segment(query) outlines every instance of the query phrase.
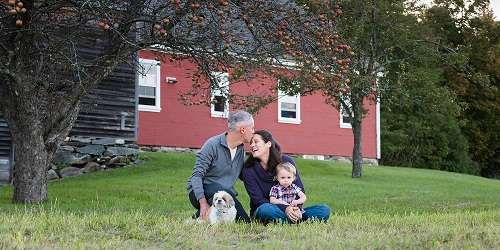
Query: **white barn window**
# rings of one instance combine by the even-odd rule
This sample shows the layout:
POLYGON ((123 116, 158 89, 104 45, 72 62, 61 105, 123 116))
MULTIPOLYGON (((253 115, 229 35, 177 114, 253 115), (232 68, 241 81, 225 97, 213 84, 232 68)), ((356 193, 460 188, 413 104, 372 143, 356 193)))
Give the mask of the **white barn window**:
POLYGON ((211 116, 214 117, 227 118, 229 111, 229 103, 227 98, 229 95, 229 82, 228 73, 222 72, 212 72, 212 76, 217 80, 218 88, 213 88, 211 92, 211 116))
POLYGON ((344 98, 344 102, 346 103, 349 108, 349 110, 346 110, 339 102, 340 108, 339 107, 340 124, 340 128, 352 128, 352 126, 350 120, 349 114, 351 107, 350 99, 345 97, 340 97, 343 98, 344 98))
POLYGON ((278 122, 283 123, 301 124, 300 115, 300 93, 294 96, 290 96, 281 91, 278 91, 278 122))
POLYGON ((138 108, 140 111, 159 112, 161 111, 160 100, 160 62, 155 60, 144 59, 140 59, 139 62, 138 72, 139 78, 139 104, 138 108))

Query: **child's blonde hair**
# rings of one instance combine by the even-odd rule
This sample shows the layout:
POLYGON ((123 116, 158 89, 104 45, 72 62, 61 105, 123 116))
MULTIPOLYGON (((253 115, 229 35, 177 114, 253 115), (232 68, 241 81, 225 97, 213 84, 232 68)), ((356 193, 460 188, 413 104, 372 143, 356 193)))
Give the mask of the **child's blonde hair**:
POLYGON ((289 162, 282 162, 276 166, 276 176, 280 170, 284 170, 292 174, 293 174, 294 178, 296 175, 296 169, 294 165, 289 162))

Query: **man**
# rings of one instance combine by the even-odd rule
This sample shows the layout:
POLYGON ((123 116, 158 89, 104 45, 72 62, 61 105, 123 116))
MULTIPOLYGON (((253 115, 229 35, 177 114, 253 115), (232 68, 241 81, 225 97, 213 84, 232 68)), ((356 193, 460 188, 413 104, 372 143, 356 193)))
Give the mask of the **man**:
POLYGON ((207 220, 208 210, 212 202, 213 195, 218 191, 224 190, 232 195, 235 201, 235 206, 237 211, 236 220, 238 221, 251 222, 241 204, 236 198, 237 194, 234 188, 234 183, 239 176, 244 163, 244 148, 243 143, 249 143, 253 137, 254 129, 254 121, 252 115, 245 111, 237 111, 230 114, 228 118, 228 129, 225 133, 209 138, 204 144, 196 156, 196 161, 192 175, 188 181, 188 190, 190 202, 199 211, 195 214, 203 220, 207 220))

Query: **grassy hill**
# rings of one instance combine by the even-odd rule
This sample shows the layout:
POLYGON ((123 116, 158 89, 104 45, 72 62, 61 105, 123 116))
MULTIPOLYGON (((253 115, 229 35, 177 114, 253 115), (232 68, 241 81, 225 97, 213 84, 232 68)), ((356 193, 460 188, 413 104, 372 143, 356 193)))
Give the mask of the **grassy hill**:
MULTIPOLYGON (((194 155, 177 153, 149 153, 142 156, 147 160, 144 165, 90 174, 49 183, 49 202, 42 205, 15 205, 10 203, 12 187, 0 187, 0 248, 171 248, 209 248, 214 247, 235 248, 394 248, 500 248, 500 181, 460 174, 428 170, 388 167, 365 167, 361 179, 350 179, 350 166, 330 162, 296 159, 308 196, 307 204, 326 203, 331 207, 333 212, 329 223, 307 223, 299 225, 270 225, 266 227, 259 224, 216 226, 192 223, 187 219, 194 211, 187 200, 186 181, 190 175, 194 161, 194 155)), ((239 200, 248 208, 248 198, 242 184, 238 182, 239 200)))

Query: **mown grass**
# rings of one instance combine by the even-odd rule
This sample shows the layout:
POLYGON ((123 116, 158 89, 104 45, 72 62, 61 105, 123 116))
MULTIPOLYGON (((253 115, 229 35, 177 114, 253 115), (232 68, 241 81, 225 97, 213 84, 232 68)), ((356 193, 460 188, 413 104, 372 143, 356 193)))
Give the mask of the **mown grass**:
MULTIPOLYGON (((142 156, 148 161, 140 166, 95 173, 53 182, 49 186, 50 201, 42 205, 22 205, 10 203, 12 187, 0 187, 0 248, 38 249, 43 248, 70 249, 103 248, 111 249, 164 248, 263 248, 267 249, 296 248, 336 249, 351 248, 471 248, 500 249, 500 182, 478 177, 430 170, 384 167, 364 167, 363 178, 354 180, 350 178, 350 166, 330 162, 303 160, 297 161, 309 198, 307 204, 326 203, 332 208, 333 213, 328 223, 306 223, 298 225, 278 225, 242 224, 211 226, 193 223, 188 219, 193 211, 186 197, 186 180, 190 176, 195 157, 190 154, 168 153, 149 153, 142 156)), ((239 199, 248 207, 248 198, 242 184, 238 181, 239 199)))

